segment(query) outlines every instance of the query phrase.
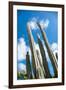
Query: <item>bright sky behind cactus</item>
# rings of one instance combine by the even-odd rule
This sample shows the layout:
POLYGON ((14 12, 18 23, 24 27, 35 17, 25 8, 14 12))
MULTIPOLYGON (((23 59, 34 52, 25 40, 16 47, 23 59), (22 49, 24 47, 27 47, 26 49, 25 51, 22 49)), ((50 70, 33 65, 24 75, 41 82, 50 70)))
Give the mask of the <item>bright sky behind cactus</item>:
MULTIPOLYGON (((42 26, 43 29, 45 26, 45 32, 47 36, 49 44, 50 44, 51 47, 55 42, 56 47, 54 46, 55 49, 57 46, 58 40, 57 42, 58 38, 58 31, 57 33, 58 29, 58 25, 57 27, 58 23, 58 13, 57 12, 43 11, 38 11, 24 10, 18 10, 17 13, 17 40, 18 44, 17 42, 18 46, 18 72, 20 69, 26 69, 21 67, 19 67, 19 64, 24 64, 25 66, 26 62, 25 57, 27 51, 29 51, 31 54, 29 44, 29 40, 27 30, 27 26, 26 28, 27 22, 30 22, 32 33, 33 36, 36 44, 38 44, 37 41, 36 33, 37 35, 37 32, 40 36, 40 39, 43 40, 42 37, 42 36, 38 27, 35 22, 37 21, 40 22, 40 23, 42 26)), ((52 67, 50 61, 49 63, 49 67, 52 75, 54 75, 52 67)))

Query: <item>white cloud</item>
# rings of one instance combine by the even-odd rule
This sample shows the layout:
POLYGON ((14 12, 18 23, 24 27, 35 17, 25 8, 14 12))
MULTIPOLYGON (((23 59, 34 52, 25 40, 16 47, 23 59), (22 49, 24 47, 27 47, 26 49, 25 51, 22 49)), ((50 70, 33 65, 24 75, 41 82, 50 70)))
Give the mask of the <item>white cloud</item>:
POLYGON ((58 46, 57 43, 54 42, 51 46, 52 51, 58 50, 58 46))
MULTIPOLYGON (((34 17, 33 17, 31 21, 29 21, 30 25, 32 30, 35 30, 39 28, 36 22, 38 21, 38 19, 34 17)), ((40 20, 40 24, 42 28, 42 29, 47 28, 49 24, 49 20, 47 18, 44 22, 44 20, 40 20)))
POLYGON ((47 18, 44 25, 46 29, 47 28, 49 24, 49 20, 47 18))
POLYGON ((26 55, 28 48, 25 42, 24 38, 20 38, 18 44, 18 60, 26 59, 26 55))
POLYGON ((24 71, 26 72, 26 65, 21 63, 18 63, 18 70, 19 72, 24 71))
POLYGON ((56 64, 58 68, 58 61, 56 55, 57 54, 58 56, 58 47, 57 43, 54 42, 51 46, 51 48, 55 57, 56 61, 56 64))
POLYGON ((39 17, 33 17, 31 21, 37 22, 38 18, 39 17))
MULTIPOLYGON (((56 59, 57 59, 56 56, 56 52, 58 56, 58 47, 57 43, 54 42, 51 46, 51 48, 56 59)), ((56 61, 57 63, 57 60, 56 61)))
POLYGON ((31 21, 30 24, 32 30, 35 29, 33 30, 37 29, 37 24, 33 21, 31 21))
POLYGON ((37 18, 33 17, 31 21, 29 21, 30 25, 32 30, 34 30, 38 28, 37 23, 36 25, 37 18))
POLYGON ((35 47, 38 51, 39 49, 39 45, 35 43, 35 47))
POLYGON ((43 29, 47 28, 49 24, 49 20, 47 18, 45 21, 43 20, 40 21, 41 28, 43 29))
POLYGON ((26 60, 26 55, 28 50, 30 57, 30 61, 31 59, 31 51, 29 46, 27 46, 25 41, 24 38, 20 38, 18 44, 18 61, 26 60))

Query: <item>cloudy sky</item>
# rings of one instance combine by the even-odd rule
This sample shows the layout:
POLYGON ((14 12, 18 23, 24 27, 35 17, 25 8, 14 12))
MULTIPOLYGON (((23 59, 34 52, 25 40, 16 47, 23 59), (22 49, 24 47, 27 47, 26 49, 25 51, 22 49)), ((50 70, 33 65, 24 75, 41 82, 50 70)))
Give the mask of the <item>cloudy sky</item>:
MULTIPOLYGON (((19 71, 25 69, 26 71, 25 63, 26 65, 26 59, 25 61, 26 57, 26 52, 29 51, 31 55, 29 44, 29 42, 27 30, 26 24, 27 26, 27 22, 29 22, 31 26, 32 34, 34 38, 36 44, 36 48, 38 48, 37 38, 36 34, 37 32, 40 36, 40 39, 43 40, 42 36, 38 27, 35 22, 38 21, 39 21, 42 27, 42 29, 44 29, 46 33, 49 43, 52 49, 53 50, 57 49, 57 44, 58 40, 57 42, 58 38, 57 40, 58 36, 56 35, 58 35, 57 31, 58 29, 58 25, 57 27, 58 20, 57 22, 58 18, 57 12, 42 11, 32 11, 26 10, 28 11, 24 10, 18 10, 17 13, 17 35, 18 49, 18 69, 19 71)), ((51 73, 52 74, 53 74, 53 70, 51 65, 51 61, 50 63, 48 59, 49 66, 51 73)))

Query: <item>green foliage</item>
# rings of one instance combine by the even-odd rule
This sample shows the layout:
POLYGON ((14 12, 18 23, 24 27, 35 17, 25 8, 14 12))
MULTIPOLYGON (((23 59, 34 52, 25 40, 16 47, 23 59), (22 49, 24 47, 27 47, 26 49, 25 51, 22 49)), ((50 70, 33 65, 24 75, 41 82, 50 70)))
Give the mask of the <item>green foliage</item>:
POLYGON ((17 72, 17 79, 20 80, 20 79, 25 80, 27 79, 27 74, 23 72, 17 72))

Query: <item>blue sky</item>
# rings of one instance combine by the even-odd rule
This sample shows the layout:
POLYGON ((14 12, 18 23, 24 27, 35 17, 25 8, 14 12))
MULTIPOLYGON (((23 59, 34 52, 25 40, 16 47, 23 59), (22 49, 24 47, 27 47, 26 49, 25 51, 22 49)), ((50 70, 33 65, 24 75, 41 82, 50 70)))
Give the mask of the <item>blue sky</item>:
MULTIPOLYGON (((24 38, 26 44, 29 48, 29 43, 27 29, 26 25, 27 23, 28 22, 32 20, 32 18, 35 18, 39 21, 44 20, 44 22, 47 18, 49 20, 49 24, 45 31, 46 34, 50 45, 54 42, 57 43, 58 37, 58 31, 57 33, 58 29, 58 25, 57 27, 58 23, 58 13, 56 12, 42 11, 38 11, 24 10, 18 10, 17 13, 17 38, 18 44, 20 39, 20 38, 24 38)), ((32 30, 32 32, 35 42, 37 43, 36 33, 40 34, 40 37, 42 41, 42 37, 40 31, 41 30, 35 29, 37 30, 32 30)), ((21 60, 23 61, 20 61, 20 63, 24 63, 25 65, 25 60, 21 60)), ((50 67, 51 71, 52 74, 53 72, 53 71, 50 67)), ((50 64, 49 64, 50 66, 52 65, 50 64)))
MULTIPOLYGON (((47 18, 50 22, 48 27, 46 31, 46 34, 50 44, 54 41, 55 42, 57 42, 57 29, 58 31, 57 27, 58 28, 57 24, 58 26, 57 22, 58 23, 57 19, 58 21, 57 17, 58 18, 57 12, 53 12, 43 11, 32 11, 22 10, 18 10, 17 17, 18 15, 17 20, 18 22, 17 25, 18 34, 17 32, 18 36, 18 40, 20 37, 24 37, 26 41, 27 39, 28 41, 28 38, 26 30, 26 23, 32 19, 33 17, 38 18, 39 21, 43 19, 46 20, 47 18), (53 37, 53 38, 52 39, 52 37, 53 37)), ((35 38, 35 33, 34 36, 35 38)))

